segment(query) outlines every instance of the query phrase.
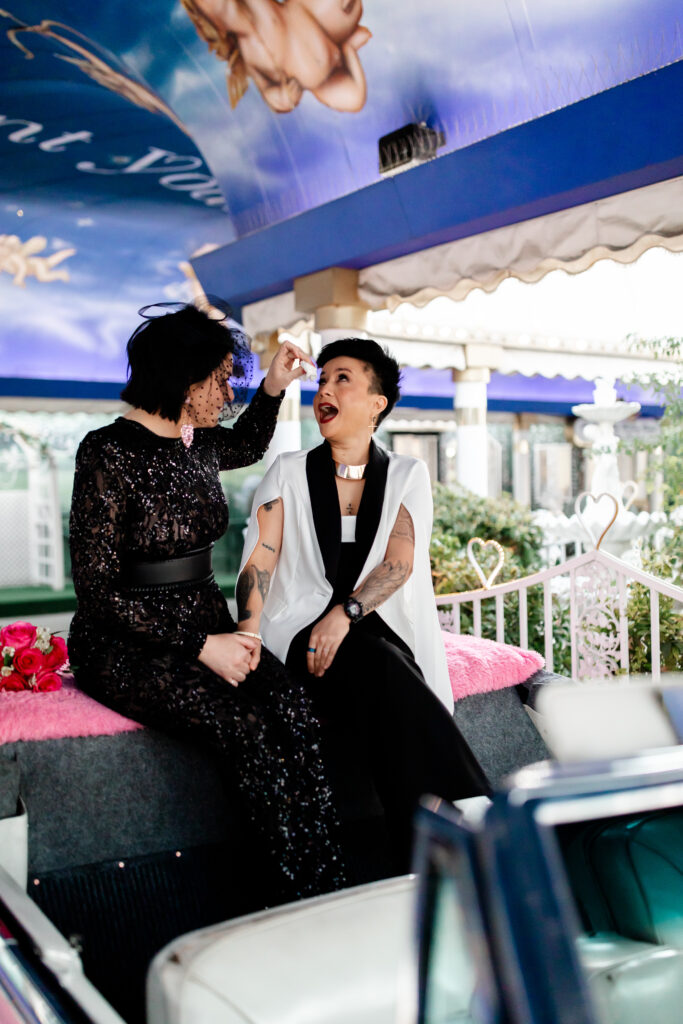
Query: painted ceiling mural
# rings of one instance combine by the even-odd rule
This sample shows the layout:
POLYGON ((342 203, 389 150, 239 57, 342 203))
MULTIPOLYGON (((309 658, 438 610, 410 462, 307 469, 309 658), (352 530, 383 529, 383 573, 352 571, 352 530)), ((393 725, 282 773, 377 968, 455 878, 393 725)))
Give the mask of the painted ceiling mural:
POLYGON ((424 122, 444 133, 443 155, 676 61, 683 56, 679 0, 405 0, 151 0, 85 4, 78 0, 8 0, 0 17, 0 377, 120 382, 125 374, 124 346, 138 307, 158 299, 189 297, 197 286, 188 258, 378 181, 378 138, 410 122, 424 122))

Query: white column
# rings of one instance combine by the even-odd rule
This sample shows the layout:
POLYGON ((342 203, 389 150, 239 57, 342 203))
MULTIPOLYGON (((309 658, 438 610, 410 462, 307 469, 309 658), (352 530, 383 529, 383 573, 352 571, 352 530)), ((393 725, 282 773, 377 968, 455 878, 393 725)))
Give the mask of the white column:
POLYGON ((297 379, 291 383, 286 390, 284 399, 281 406, 275 432, 265 456, 266 469, 270 467, 279 454, 290 451, 297 451, 301 449, 301 424, 300 417, 301 395, 300 383, 297 379))
POLYGON ((453 372, 456 385, 454 404, 457 427, 456 476, 458 483, 477 494, 486 497, 488 492, 488 441, 486 425, 487 395, 487 387, 490 377, 490 371, 485 368, 472 368, 453 372))
POLYGON ((531 494, 530 449, 527 428, 520 416, 513 429, 513 467, 512 471, 513 481, 513 497, 515 501, 527 507, 531 507, 531 494))

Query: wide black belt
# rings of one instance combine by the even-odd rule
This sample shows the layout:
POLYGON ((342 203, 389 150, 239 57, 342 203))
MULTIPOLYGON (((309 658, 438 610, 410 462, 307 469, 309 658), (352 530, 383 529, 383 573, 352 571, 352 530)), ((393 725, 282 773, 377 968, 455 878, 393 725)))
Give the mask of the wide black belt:
POLYGON ((172 586, 177 584, 202 583, 210 581, 213 577, 212 562, 212 544, 205 547, 191 551, 183 555, 169 559, 154 561, 129 561, 124 564, 122 575, 123 585, 129 589, 172 586))

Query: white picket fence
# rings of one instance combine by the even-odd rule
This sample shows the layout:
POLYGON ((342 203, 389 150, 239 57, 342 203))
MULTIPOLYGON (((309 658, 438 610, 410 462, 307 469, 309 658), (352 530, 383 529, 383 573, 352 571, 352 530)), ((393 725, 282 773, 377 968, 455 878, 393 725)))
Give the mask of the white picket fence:
POLYGON ((496 641, 505 642, 505 601, 513 594, 518 594, 519 642, 521 647, 529 649, 528 595, 532 588, 541 587, 543 594, 544 651, 546 670, 554 671, 553 594, 568 603, 570 620, 571 674, 574 680, 602 678, 629 671, 629 626, 627 611, 629 587, 634 583, 640 583, 649 590, 652 681, 659 682, 661 675, 660 620, 659 609, 660 596, 671 597, 677 604, 678 613, 683 615, 683 589, 636 568, 601 550, 591 550, 560 564, 522 578, 472 591, 436 596, 436 603, 442 628, 457 633, 461 633, 461 610, 464 605, 472 605, 473 634, 481 638, 483 602, 495 602, 496 641))

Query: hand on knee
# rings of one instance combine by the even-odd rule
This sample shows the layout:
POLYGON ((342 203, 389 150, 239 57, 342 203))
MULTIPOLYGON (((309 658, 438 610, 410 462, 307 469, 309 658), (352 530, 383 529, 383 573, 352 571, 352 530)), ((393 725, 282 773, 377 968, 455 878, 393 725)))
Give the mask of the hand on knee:
POLYGON ((349 632, 350 622, 342 606, 337 605, 313 627, 307 651, 307 668, 310 673, 320 678, 331 665, 341 644, 349 632))

